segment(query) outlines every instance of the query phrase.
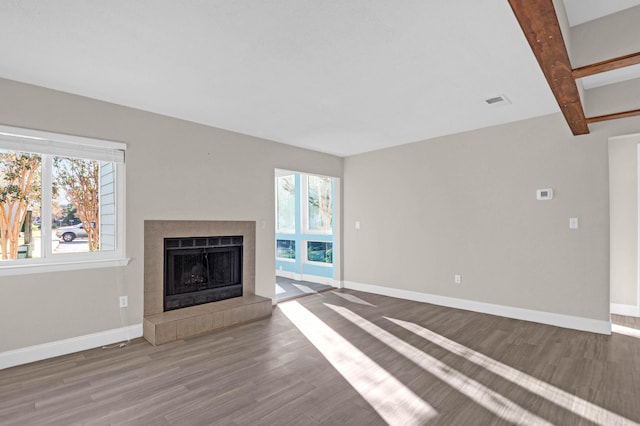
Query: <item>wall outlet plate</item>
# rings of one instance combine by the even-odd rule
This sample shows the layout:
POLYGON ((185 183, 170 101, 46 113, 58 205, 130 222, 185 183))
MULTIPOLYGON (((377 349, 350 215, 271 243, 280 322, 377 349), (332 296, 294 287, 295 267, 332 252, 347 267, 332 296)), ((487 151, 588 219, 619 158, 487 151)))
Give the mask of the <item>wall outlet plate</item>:
POLYGON ((119 299, 119 307, 122 308, 128 307, 128 296, 120 296, 119 299))

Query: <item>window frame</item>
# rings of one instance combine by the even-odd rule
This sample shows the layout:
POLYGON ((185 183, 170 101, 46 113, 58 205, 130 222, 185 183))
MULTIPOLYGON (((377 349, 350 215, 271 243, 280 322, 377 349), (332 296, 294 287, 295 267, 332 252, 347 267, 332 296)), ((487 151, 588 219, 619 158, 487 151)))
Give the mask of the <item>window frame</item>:
MULTIPOLYGON (((42 244, 43 250, 40 258, 0 260, 0 276, 4 276, 108 267, 124 266, 128 264, 130 259, 126 258, 125 235, 125 169, 124 154, 126 150, 125 143, 8 126, 0 125, 0 148, 13 151, 20 151, 19 144, 23 143, 27 145, 22 152, 33 152, 41 155, 41 180, 43 189, 41 200, 41 218, 51 218, 52 198, 53 156, 71 157, 75 149, 76 154, 83 154, 81 158, 112 162, 115 170, 116 244, 115 250, 79 253, 53 253, 49 244, 42 244), (105 156, 113 155, 113 162, 102 158, 90 158, 99 154, 105 156), (115 161, 117 156, 122 156, 122 161, 115 161), (41 149, 32 147, 41 143, 41 149)), ((53 232, 50 219, 41 223, 41 241, 51 241, 53 232)))

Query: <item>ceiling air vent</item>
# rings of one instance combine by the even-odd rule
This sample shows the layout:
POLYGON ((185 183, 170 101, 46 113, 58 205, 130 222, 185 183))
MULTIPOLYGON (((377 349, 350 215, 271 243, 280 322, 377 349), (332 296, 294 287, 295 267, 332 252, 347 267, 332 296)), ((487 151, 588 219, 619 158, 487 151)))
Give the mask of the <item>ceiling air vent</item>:
POLYGON ((486 103, 490 105, 502 105, 511 104, 511 103, 507 97, 503 95, 500 95, 486 99, 485 100, 486 103))

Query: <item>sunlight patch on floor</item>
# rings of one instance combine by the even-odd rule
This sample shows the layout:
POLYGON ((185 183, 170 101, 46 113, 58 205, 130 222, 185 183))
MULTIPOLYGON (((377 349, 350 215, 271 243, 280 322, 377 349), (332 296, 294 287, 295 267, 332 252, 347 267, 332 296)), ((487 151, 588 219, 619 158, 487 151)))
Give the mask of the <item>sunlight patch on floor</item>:
POLYGON ((315 293, 316 293, 316 291, 309 287, 305 285, 292 283, 293 286, 304 293, 310 294, 315 293))
POLYGON ((530 412, 502 395, 490 389, 413 346, 385 330, 354 313, 346 308, 324 303, 331 309, 408 359, 429 373, 501 418, 518 425, 546 425, 550 426, 553 424, 530 412))
POLYGON ((437 411, 408 388, 326 324, 311 312, 295 301, 278 304, 279 308, 332 365, 387 423, 393 424, 420 425, 437 416, 437 411))
POLYGON ((281 287, 281 286, 276 283, 275 286, 275 292, 276 296, 278 294, 286 293, 286 290, 281 287))
POLYGON ((332 291, 331 293, 344 299, 350 302, 368 306, 372 307, 376 306, 356 296, 351 294, 338 292, 336 291, 332 291))
MULTIPOLYGON (((477 365, 509 381, 558 405, 591 422, 604 426, 614 425, 637 426, 639 424, 560 389, 552 385, 495 360, 485 355, 414 323, 386 317, 389 321, 455 354, 460 356, 477 365)), ((640 330, 629 329, 638 333, 636 337, 640 337, 640 330)))

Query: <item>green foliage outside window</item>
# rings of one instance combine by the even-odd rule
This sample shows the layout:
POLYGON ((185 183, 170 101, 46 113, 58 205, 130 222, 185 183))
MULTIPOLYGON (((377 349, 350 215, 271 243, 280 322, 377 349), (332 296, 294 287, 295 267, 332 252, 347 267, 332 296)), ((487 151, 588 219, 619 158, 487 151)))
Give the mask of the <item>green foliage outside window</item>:
POLYGON ((286 259, 296 259, 295 248, 295 240, 277 240, 277 250, 276 257, 286 259))
POLYGON ((20 234, 23 229, 23 225, 27 216, 27 212, 39 206, 41 194, 41 160, 40 155, 20 152, 2 152, 0 156, 0 249, 2 253, 2 259, 16 259, 18 255, 18 247, 20 243, 20 234))
POLYGON ((308 178, 308 224, 309 230, 318 231, 331 232, 332 228, 332 201, 331 197, 332 191, 332 179, 328 177, 310 175, 308 178))
POLYGON ((307 261, 326 263, 332 263, 332 242, 307 241, 307 261))

